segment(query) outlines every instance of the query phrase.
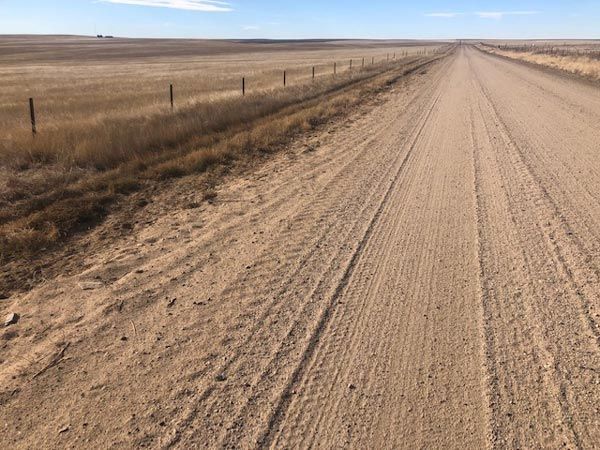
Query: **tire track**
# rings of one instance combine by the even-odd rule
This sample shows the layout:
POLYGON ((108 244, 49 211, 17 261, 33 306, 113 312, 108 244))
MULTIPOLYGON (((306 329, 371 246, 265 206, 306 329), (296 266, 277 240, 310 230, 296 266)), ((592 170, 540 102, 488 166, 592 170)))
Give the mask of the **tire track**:
POLYGON ((440 100, 415 144, 414 156, 380 217, 347 285, 341 294, 344 303, 333 312, 301 380, 293 388, 294 394, 288 401, 286 416, 277 426, 276 436, 268 443, 272 446, 358 447, 371 446, 388 448, 458 446, 461 441, 479 447, 485 442, 487 432, 480 418, 486 416, 486 401, 478 395, 483 389, 479 359, 482 354, 477 328, 467 317, 479 320, 476 286, 469 280, 454 282, 451 275, 441 275, 454 268, 445 265, 448 252, 476 266, 475 235, 472 241, 458 231, 472 228, 475 233, 474 221, 468 213, 453 215, 460 201, 472 201, 472 191, 457 187, 455 177, 469 167, 469 153, 464 151, 462 130, 469 122, 452 116, 450 104, 463 97, 461 85, 455 82, 465 68, 457 63, 448 69, 440 100), (440 148, 434 145, 456 118, 460 127, 445 135, 449 144, 440 148), (442 293, 454 292, 456 302, 443 300, 442 293), (451 422, 456 426, 450 433, 443 425, 451 422))
MULTIPOLYGON (((531 165, 527 160, 524 152, 511 136, 508 128, 494 106, 485 88, 480 83, 480 88, 489 108, 493 113, 495 122, 502 125, 502 132, 507 148, 511 148, 515 149, 519 156, 520 163, 524 166, 528 174, 536 185, 536 189, 540 191, 539 196, 548 204, 552 211, 552 217, 558 221, 566 236, 569 234, 571 228, 564 218, 561 209, 545 187, 540 178, 534 171, 531 165)), ((573 271, 568 265, 564 256, 562 255, 561 250, 555 242, 552 242, 552 246, 557 259, 562 267, 562 269, 567 276, 572 287, 573 291, 579 292, 582 288, 573 277, 573 271)), ((597 343, 600 349, 600 332, 595 325, 590 313, 590 308, 591 302, 583 295, 579 295, 582 305, 581 312, 587 323, 590 332, 595 336, 597 343)), ((580 240, 574 239, 573 241, 578 248, 578 252, 583 254, 586 252, 580 246, 580 240)))
MULTIPOLYGON (((577 449, 586 447, 585 441, 593 443, 589 419, 585 417, 588 401, 582 402, 583 398, 593 398, 595 392, 589 389, 577 364, 597 365, 597 345, 589 347, 590 342, 585 335, 594 336, 593 324, 587 312, 586 300, 577 295, 579 289, 570 269, 559 248, 549 234, 552 222, 561 227, 566 227, 558 208, 526 162, 523 152, 511 136, 508 128, 498 113, 475 70, 476 89, 480 92, 480 113, 484 120, 483 126, 489 143, 493 142, 495 165, 501 178, 511 222, 522 246, 522 259, 529 292, 524 296, 525 316, 534 326, 523 324, 523 328, 531 328, 534 348, 538 349, 537 357, 545 368, 539 372, 547 391, 552 393, 560 418, 557 423, 564 423, 568 430, 565 436, 577 449), (571 291, 563 295, 561 315, 544 305, 543 298, 549 296, 555 288, 546 282, 535 285, 531 280, 541 276, 563 281, 571 291), (549 224, 543 228, 541 221, 549 224), (551 267, 545 261, 552 261, 551 267), (581 333, 574 330, 582 328, 581 333), (575 349, 577 357, 572 356, 575 349), (577 421, 574 416, 580 416, 577 421)), ((522 424, 516 429, 503 421, 503 414, 497 410, 494 416, 500 419, 500 424, 495 427, 501 431, 500 445, 534 445, 531 440, 540 439, 539 432, 529 431, 522 424)), ((503 382, 508 390, 501 394, 498 400, 505 411, 516 391, 508 385, 508 375, 504 372, 503 382)), ((513 408, 510 421, 529 421, 529 417, 519 417, 523 412, 513 408)), ((534 408, 542 407, 533 396, 524 402, 534 408)), ((489 327, 497 332, 503 328, 493 323, 489 327)), ((502 294, 496 292, 496 302, 502 302, 502 294)), ((516 361, 510 362, 515 369, 521 363, 516 361)), ((544 432, 550 432, 550 426, 546 425, 544 432)), ((486 253, 494 253, 493 246, 486 253)), ((537 360, 535 352, 531 359, 537 360)), ((498 291, 492 287, 488 291, 498 291)))
MULTIPOLYGON (((515 406, 523 402, 534 405, 527 407, 528 412, 542 407, 542 412, 536 412, 535 417, 545 415, 555 422, 566 421, 568 415, 564 408, 564 403, 559 401, 558 412, 552 410, 552 400, 560 396, 559 390, 553 380, 554 376, 547 373, 556 365, 556 359, 546 348, 542 332, 539 326, 531 326, 514 311, 510 305, 505 305, 507 293, 497 287, 497 279, 502 279, 504 272, 509 270, 502 258, 497 255, 497 250, 489 244, 493 236, 497 239, 502 234, 496 227, 489 230, 491 221, 502 223, 497 216, 500 206, 497 202, 487 206, 489 199, 483 197, 499 197, 496 193, 483 194, 480 183, 478 199, 479 205, 480 242, 483 301, 485 308, 485 323, 488 361, 487 365, 490 369, 491 382, 490 397, 494 413, 492 417, 493 442, 496 448, 515 447, 531 444, 523 434, 528 430, 526 425, 518 422, 516 427, 510 426, 506 420, 517 421, 525 421, 515 406), (534 366, 544 386, 540 391, 543 395, 531 395, 524 399, 513 384, 514 380, 519 380, 527 386, 535 383, 535 377, 527 376, 525 371, 533 371, 534 366), (529 348, 535 349, 530 357, 534 364, 527 368, 522 367, 523 363, 515 355, 520 351, 527 354, 529 348), (526 344, 513 342, 507 333, 510 329, 515 330, 521 328, 526 344), (547 391, 552 393, 551 399, 546 398, 547 391), (539 406, 549 402, 550 407, 539 406), (521 325, 512 325, 515 321, 521 325), (556 419, 557 413, 562 419, 556 419), (545 369, 537 369, 538 365, 545 369), (503 367, 508 364, 509 368, 503 367)), ((522 281, 517 278, 514 283, 515 287, 522 285, 526 288, 523 298, 536 297, 535 289, 531 292, 530 281, 522 281)), ((512 253, 511 260, 517 260, 519 264, 525 267, 528 262, 525 250, 519 248, 517 253, 512 253)), ((537 314, 526 302, 520 305, 524 310, 524 317, 533 317, 537 314)), ((516 227, 515 219, 507 212, 510 222, 502 228, 516 227)), ((546 441, 540 445, 548 446, 561 445, 557 442, 546 441)), ((477 157, 477 168, 479 174, 482 170, 481 158, 477 157)), ((489 182, 491 169, 486 169, 485 176, 489 182)), ((515 231, 511 230, 511 239, 517 240, 515 231)), ((501 190, 500 186, 496 185, 494 189, 501 190)), ((482 144, 476 140, 479 149, 482 144)))
MULTIPOLYGON (((490 442, 492 447, 497 448, 500 433, 497 418, 501 414, 499 406, 501 400, 500 393, 498 370, 498 358, 496 352, 497 344, 494 336, 492 324, 493 316, 488 300, 490 287, 486 282, 486 273, 483 258, 485 236, 483 232, 483 194, 481 188, 481 164, 478 149, 479 148, 473 126, 471 132, 473 167, 473 188, 475 200, 475 219, 477 226, 477 255, 479 269, 478 278, 480 289, 480 296, 482 308, 484 342, 485 346, 485 376, 487 387, 486 391, 491 412, 489 416, 490 442)), ((475 123, 474 108, 470 108, 471 124, 475 123)))
POLYGON ((388 187, 382 200, 370 221, 358 245, 353 253, 340 281, 336 287, 327 305, 323 311, 315 329, 312 334, 307 347, 302 354, 302 356, 282 394, 272 414, 266 431, 259 440, 258 447, 267 447, 271 445, 276 431, 291 401, 291 392, 304 375, 309 361, 312 357, 316 348, 317 344, 331 317, 332 309, 340 297, 342 292, 347 286, 352 276, 356 265, 365 247, 371 238, 376 225, 391 197, 395 192, 407 163, 414 150, 416 143, 420 137, 439 99, 439 94, 429 109, 395 175, 393 181, 388 187))

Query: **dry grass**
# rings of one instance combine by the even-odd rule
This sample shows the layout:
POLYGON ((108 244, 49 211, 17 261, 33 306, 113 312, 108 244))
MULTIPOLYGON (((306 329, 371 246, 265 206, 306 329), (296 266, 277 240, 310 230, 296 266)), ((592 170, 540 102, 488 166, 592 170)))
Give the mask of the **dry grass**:
POLYGON ((481 44, 480 48, 488 52, 511 58, 525 61, 575 74, 591 79, 600 80, 600 44, 594 45, 587 44, 573 45, 545 45, 530 43, 517 45, 503 44, 494 45, 488 44, 481 44))
MULTIPOLYGON (((59 70, 65 62, 35 69, 24 64, 1 68, 0 75, 9 87, 4 93, 0 115, 5 133, 0 144, 0 173, 4 182, 0 189, 0 260, 7 261, 33 254, 80 230, 88 228, 104 217, 117 199, 164 179, 204 171, 215 165, 226 165, 253 154, 271 151, 298 132, 309 129, 345 110, 361 98, 360 90, 351 89, 420 57, 409 56, 392 64, 381 63, 350 71, 340 64, 337 76, 320 75, 314 83, 310 79, 310 67, 317 64, 313 50, 309 60, 296 54, 259 55, 240 64, 239 57, 227 55, 229 70, 213 61, 212 71, 199 69, 212 65, 205 61, 191 67, 186 62, 148 61, 125 65, 111 63, 79 66, 71 63, 59 70), (39 107, 40 132, 34 140, 29 133, 27 121, 14 117, 25 113, 15 92, 30 84, 23 97, 32 95, 34 83, 44 106, 39 107), (175 80, 177 108, 170 110, 167 94, 157 98, 156 90, 175 80), (249 94, 242 98, 234 82, 243 72, 241 66, 249 72, 249 94), (290 85, 284 89, 275 85, 281 83, 281 59, 285 59, 290 85), (111 77, 103 78, 102 74, 119 72, 119 84, 111 77), (221 79, 215 77, 218 69, 227 74, 221 79), (19 69, 24 73, 19 82, 19 69)), ((423 47, 396 52, 419 53, 425 53, 423 47)), ((319 55, 324 60, 332 55, 319 55)))
MULTIPOLYGON (((432 52, 436 47, 351 48, 335 46, 319 50, 269 51, 235 54, 221 53, 198 57, 170 57, 163 54, 124 61, 125 53, 104 60, 81 63, 76 60, 66 61, 59 51, 55 61, 42 64, 16 60, 0 68, 3 89, 0 93, 0 121, 4 132, 0 138, 0 164, 23 167, 34 163, 59 163, 70 166, 90 165, 103 169, 111 167, 133 154, 137 156, 162 142, 167 145, 190 130, 202 131, 207 118, 199 116, 208 105, 225 104, 228 99, 239 99, 241 79, 245 77, 248 94, 258 94, 281 87, 283 70, 287 70, 288 86, 308 83, 315 65, 317 80, 329 80, 335 60, 340 75, 348 71, 350 58, 354 60, 354 67, 361 65, 363 56, 368 67, 373 57, 381 64, 387 54, 407 57, 426 50, 432 52), (28 106, 28 97, 35 98, 39 133, 35 140, 31 139, 28 106), (170 109, 168 88, 174 83, 176 111, 173 115, 170 109), (191 121, 189 116, 198 112, 197 117, 191 121)), ((25 53, 22 58, 31 58, 31 53, 25 53)))

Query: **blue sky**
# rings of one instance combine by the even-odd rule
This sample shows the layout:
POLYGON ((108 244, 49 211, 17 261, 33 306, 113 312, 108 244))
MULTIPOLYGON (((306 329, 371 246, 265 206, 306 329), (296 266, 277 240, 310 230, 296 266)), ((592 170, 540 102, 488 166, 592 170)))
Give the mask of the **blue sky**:
POLYGON ((409 1, 385 0, 190 0, 0 0, 0 34, 30 33, 43 34, 75 34, 90 35, 96 32, 131 37, 255 38, 519 38, 600 38, 600 0, 531 0, 513 1, 431 0, 409 1))

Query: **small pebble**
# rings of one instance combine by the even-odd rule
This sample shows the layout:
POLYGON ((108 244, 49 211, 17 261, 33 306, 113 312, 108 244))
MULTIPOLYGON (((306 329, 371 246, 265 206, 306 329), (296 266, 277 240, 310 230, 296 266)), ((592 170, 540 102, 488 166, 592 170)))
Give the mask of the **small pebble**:
POLYGON ((9 313, 5 319, 4 326, 7 327, 11 325, 15 324, 19 321, 20 317, 17 313, 9 313))

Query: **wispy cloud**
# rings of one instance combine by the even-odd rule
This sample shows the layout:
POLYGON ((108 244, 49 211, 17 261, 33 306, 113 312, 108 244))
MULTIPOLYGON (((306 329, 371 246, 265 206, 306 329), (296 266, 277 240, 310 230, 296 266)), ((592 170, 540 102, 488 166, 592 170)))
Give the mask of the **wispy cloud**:
POLYGON ((533 15, 538 14, 538 11, 486 11, 482 12, 477 12, 474 14, 481 18, 487 19, 491 19, 500 20, 507 16, 520 16, 533 15))
POLYGON ((434 13, 429 13, 425 14, 425 16, 430 17, 451 18, 457 17, 463 15, 463 13, 455 12, 432 12, 434 13))
POLYGON ((225 12, 232 11, 230 4, 226 2, 217 0, 99 0, 102 2, 117 4, 122 4, 153 7, 159 7, 185 10, 209 12, 225 12))
POLYGON ((242 29, 245 31, 256 31, 260 30, 260 27, 256 25, 247 25, 242 27, 242 29))
POLYGON ((481 11, 477 12, 470 13, 456 12, 440 12, 426 13, 425 16, 427 17, 450 18, 454 18, 464 16, 474 16, 485 19, 491 19, 500 20, 507 16, 522 16, 539 14, 539 11, 481 11))

